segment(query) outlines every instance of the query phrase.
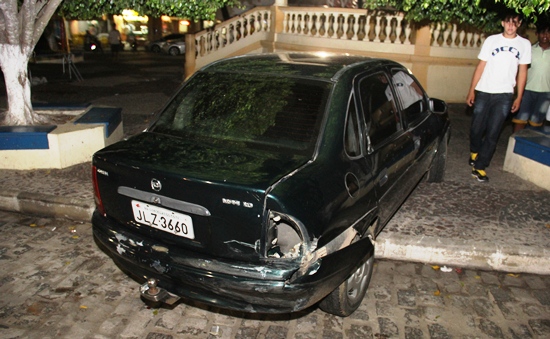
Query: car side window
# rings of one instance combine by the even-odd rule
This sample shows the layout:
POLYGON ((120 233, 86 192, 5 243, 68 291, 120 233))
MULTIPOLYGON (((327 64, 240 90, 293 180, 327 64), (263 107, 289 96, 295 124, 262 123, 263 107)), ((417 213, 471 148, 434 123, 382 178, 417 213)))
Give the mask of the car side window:
POLYGON ((400 128, 399 118, 389 83, 389 79, 385 73, 381 72, 362 79, 359 84, 359 93, 363 111, 368 127, 368 132, 371 143, 375 145, 397 132, 400 128))
POLYGON ((421 87, 414 78, 404 71, 399 69, 392 70, 392 81, 404 118, 406 121, 411 122, 417 119, 423 115, 422 113, 425 112, 427 107, 423 91, 421 87))
POLYGON ((360 139, 359 124, 358 120, 356 107, 352 96, 349 106, 347 118, 346 127, 344 135, 344 145, 346 153, 351 157, 359 156, 361 152, 360 149, 360 139))

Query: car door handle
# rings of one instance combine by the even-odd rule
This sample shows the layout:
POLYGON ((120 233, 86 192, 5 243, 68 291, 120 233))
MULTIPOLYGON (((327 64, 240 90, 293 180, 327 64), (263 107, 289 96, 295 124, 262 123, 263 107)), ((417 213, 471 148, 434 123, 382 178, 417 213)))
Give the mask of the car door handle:
POLYGON ((421 143, 421 139, 419 138, 415 138, 414 141, 414 148, 416 149, 420 148, 421 143))
POLYGON ((388 180, 387 168, 380 172, 379 178, 380 176, 379 182, 379 186, 383 186, 388 180))

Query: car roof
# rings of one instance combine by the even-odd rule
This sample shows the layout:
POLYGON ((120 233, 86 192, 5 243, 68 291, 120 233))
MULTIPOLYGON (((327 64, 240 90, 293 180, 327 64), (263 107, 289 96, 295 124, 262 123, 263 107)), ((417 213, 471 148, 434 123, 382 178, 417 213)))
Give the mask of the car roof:
POLYGON ((224 59, 215 62, 202 68, 201 71, 208 72, 233 72, 264 75, 270 74, 275 75, 302 77, 322 79, 331 81, 335 81, 343 74, 350 70, 354 69, 358 72, 374 68, 385 65, 398 66, 402 66, 395 62, 386 59, 374 58, 363 56, 344 54, 310 53, 304 53, 286 52, 284 53, 273 53, 251 54, 224 59))

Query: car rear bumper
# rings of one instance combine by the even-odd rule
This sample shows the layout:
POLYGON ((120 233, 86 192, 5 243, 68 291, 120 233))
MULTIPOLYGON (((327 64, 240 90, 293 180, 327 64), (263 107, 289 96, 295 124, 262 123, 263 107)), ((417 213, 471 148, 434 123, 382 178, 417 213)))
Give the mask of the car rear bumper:
POLYGON ((331 292, 355 270, 374 249, 370 241, 361 241, 354 244, 321 259, 319 269, 312 274, 295 279, 290 284, 290 277, 299 267, 299 263, 280 265, 260 266, 256 264, 222 262, 215 259, 197 256, 196 252, 186 253, 164 244, 160 245, 152 240, 136 233, 126 231, 122 226, 95 212, 92 218, 93 232, 96 239, 120 267, 141 283, 148 278, 157 278, 159 287, 179 296, 219 307, 253 313, 287 313, 299 311, 315 304, 331 292))

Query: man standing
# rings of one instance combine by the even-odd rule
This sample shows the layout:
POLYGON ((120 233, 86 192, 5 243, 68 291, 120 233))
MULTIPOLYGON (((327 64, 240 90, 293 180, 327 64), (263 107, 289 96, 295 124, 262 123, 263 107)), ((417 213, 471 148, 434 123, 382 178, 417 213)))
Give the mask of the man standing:
POLYGON ((111 47, 111 52, 113 60, 117 60, 118 58, 118 54, 121 48, 121 35, 119 31, 117 29, 116 25, 113 25, 112 29, 109 33, 108 37, 108 41, 111 47))
POLYGON ((489 180, 485 170, 489 165, 495 150, 502 127, 510 111, 515 112, 519 109, 526 82, 528 65, 531 61, 531 46, 530 41, 517 35, 517 30, 521 24, 521 16, 515 12, 506 14, 501 22, 503 33, 490 36, 485 40, 478 56, 479 62, 474 73, 470 89, 466 101, 469 106, 474 106, 470 132, 470 152, 469 163, 472 167, 472 176, 482 183, 489 180), (514 100, 514 87, 516 87, 516 97, 514 100))
POLYGON ((535 127, 539 127, 543 125, 546 114, 550 106, 550 25, 548 21, 544 20, 540 20, 537 24, 536 35, 539 41, 532 46, 532 61, 528 73, 527 82, 523 99, 518 114, 512 121, 514 124, 514 132, 521 130, 528 124, 535 127))

